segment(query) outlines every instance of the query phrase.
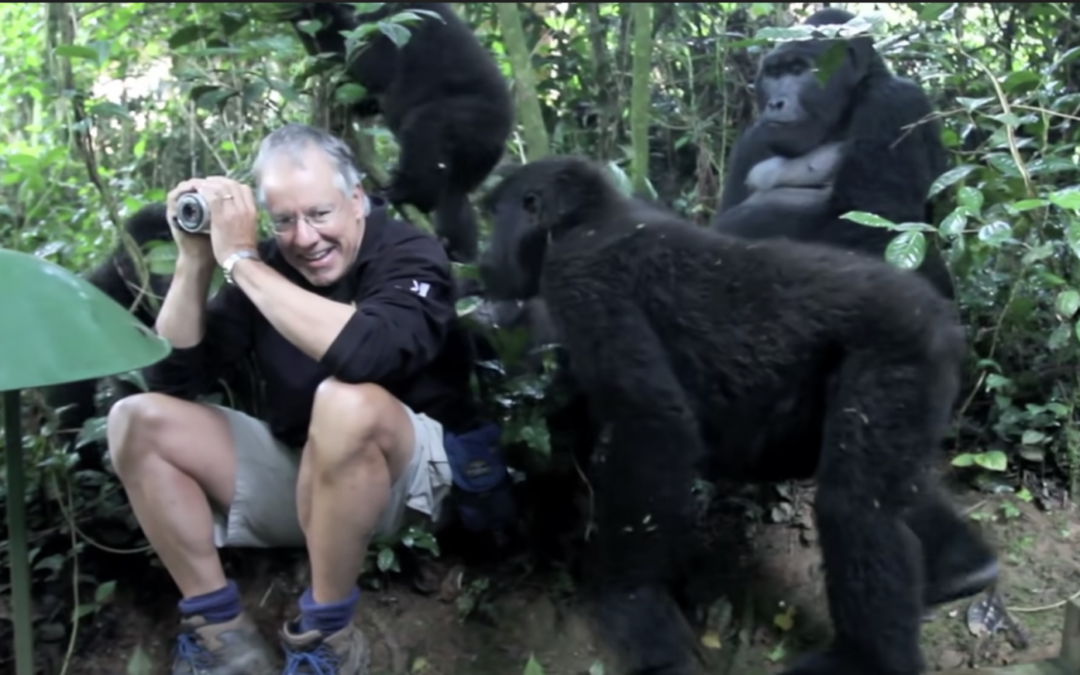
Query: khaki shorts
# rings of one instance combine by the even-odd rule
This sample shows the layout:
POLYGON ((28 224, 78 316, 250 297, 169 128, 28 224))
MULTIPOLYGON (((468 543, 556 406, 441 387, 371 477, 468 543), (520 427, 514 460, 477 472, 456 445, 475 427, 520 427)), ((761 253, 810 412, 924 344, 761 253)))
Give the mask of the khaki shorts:
MULTIPOLYGON (((296 494, 301 451, 288 447, 271 435, 268 425, 239 411, 220 406, 213 406, 222 411, 230 425, 237 462, 234 501, 226 513, 215 512, 214 534, 216 547, 255 547, 260 548, 303 547, 306 541, 299 522, 296 494)), ((374 535, 392 535, 403 526, 407 507, 439 521, 442 503, 451 488, 451 471, 444 446, 442 424, 424 415, 415 413, 406 406, 416 436, 412 459, 404 472, 392 486, 389 502, 374 535)))

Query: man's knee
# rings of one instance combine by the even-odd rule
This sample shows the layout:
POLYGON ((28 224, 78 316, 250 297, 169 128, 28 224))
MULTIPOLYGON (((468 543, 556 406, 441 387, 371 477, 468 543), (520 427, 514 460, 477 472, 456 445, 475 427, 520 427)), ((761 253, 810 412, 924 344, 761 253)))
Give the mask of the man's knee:
POLYGON ((321 383, 315 393, 310 434, 314 459, 323 471, 333 471, 358 461, 375 460, 397 464, 395 456, 412 434, 411 423, 403 405, 383 387, 372 383, 348 384, 330 377, 321 383))
POLYGON ((113 405, 108 413, 106 427, 110 459, 115 470, 121 475, 136 462, 147 454, 156 452, 159 448, 159 440, 166 436, 170 421, 170 405, 175 399, 164 394, 156 393, 140 393, 121 399, 113 405))

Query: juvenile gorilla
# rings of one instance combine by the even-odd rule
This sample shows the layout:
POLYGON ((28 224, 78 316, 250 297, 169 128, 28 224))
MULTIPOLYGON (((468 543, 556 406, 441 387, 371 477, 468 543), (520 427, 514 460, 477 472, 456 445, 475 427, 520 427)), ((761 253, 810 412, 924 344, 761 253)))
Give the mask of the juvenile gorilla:
POLYGON ((357 106, 357 112, 364 117, 381 113, 400 146, 400 157, 386 196, 396 206, 411 204, 424 213, 435 212, 435 228, 455 260, 471 261, 476 257, 478 226, 467 196, 485 180, 500 160, 513 123, 514 108, 505 79, 494 60, 475 37, 470 27, 445 3, 388 3, 374 12, 357 14, 350 3, 304 3, 290 18, 309 54, 330 53, 344 63, 347 43, 341 32, 377 22, 406 10, 424 10, 438 14, 438 18, 420 13, 420 21, 403 24, 412 35, 402 48, 378 29, 366 34, 367 45, 352 56, 346 66, 348 74, 366 89, 367 95, 357 106), (303 21, 317 18, 323 26, 313 36, 300 29, 303 21))
POLYGON ((506 178, 483 202, 494 223, 493 240, 480 265, 488 296, 497 299, 544 299, 574 376, 603 428, 600 456, 592 459, 598 535, 589 563, 600 627, 627 659, 628 673, 682 675, 693 672, 689 641, 664 587, 678 576, 692 522, 691 485, 698 470, 748 481, 817 477, 815 512, 827 575, 826 590, 837 637, 829 651, 812 656, 785 672, 789 675, 916 675, 924 670, 919 641, 921 607, 976 592, 997 577, 996 557, 941 497, 930 469, 947 428, 965 342, 953 308, 924 279, 877 260, 828 247, 782 240, 752 242, 699 229, 671 214, 624 197, 607 179, 602 168, 582 159, 555 157, 533 162, 506 178))
MULTIPOLYGON (((896 232, 841 219, 845 212, 857 210, 873 213, 896 222, 930 221, 928 198, 931 183, 946 170, 947 158, 937 121, 929 118, 933 111, 927 96, 915 82, 892 75, 868 37, 846 40, 845 60, 822 88, 816 76, 817 60, 834 41, 821 39, 791 42, 778 46, 764 58, 754 85, 760 116, 736 143, 713 228, 724 233, 752 239, 783 237, 799 241, 820 242, 881 257, 896 232), (920 121, 912 130, 903 128, 920 121)), ((944 296, 953 298, 952 280, 936 246, 930 246, 920 270, 944 296)), ((844 24, 855 16, 839 9, 823 9, 810 16, 805 25, 844 24)))

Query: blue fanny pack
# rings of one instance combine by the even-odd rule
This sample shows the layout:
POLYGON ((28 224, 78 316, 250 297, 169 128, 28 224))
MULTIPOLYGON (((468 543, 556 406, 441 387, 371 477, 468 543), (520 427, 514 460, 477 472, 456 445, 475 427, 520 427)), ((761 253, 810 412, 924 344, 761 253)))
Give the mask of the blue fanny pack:
POLYGON ((449 433, 444 434, 444 443, 451 469, 454 486, 458 494, 454 498, 455 509, 464 527, 473 532, 503 530, 512 526, 516 519, 516 504, 511 490, 512 482, 506 464, 496 448, 502 431, 495 423, 489 423, 460 435, 449 433))

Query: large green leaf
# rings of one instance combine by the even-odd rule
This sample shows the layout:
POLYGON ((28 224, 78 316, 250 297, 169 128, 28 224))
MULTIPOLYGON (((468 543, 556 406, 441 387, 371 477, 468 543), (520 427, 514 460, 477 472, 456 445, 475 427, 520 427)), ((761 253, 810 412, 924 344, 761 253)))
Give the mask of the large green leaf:
POLYGON ((84 279, 60 266, 25 253, 0 249, 0 298, 0 390, 30 388, 99 377, 145 367, 165 357, 171 349, 167 342, 150 331, 121 306, 84 279))

